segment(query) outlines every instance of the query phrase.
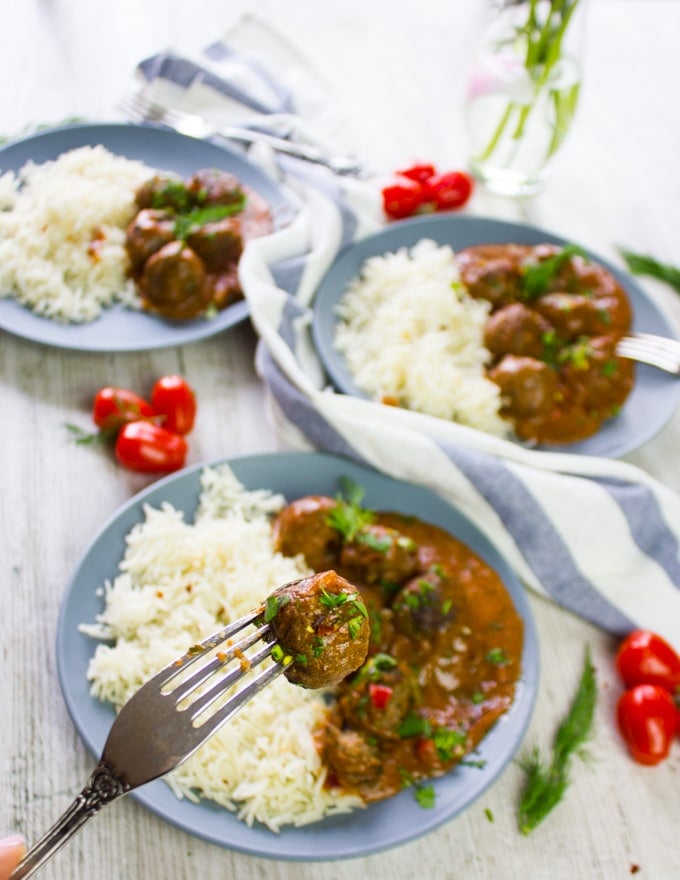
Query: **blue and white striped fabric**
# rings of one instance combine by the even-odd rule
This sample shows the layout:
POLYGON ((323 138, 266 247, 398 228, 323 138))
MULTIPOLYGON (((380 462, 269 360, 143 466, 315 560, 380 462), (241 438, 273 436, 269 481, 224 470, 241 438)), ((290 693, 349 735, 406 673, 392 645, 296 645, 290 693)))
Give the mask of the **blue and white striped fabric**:
MULTIPOLYGON (((578 455, 537 451, 435 418, 335 393, 329 386, 311 340, 311 305, 316 288, 341 246, 378 228, 380 216, 376 190, 355 181, 340 181, 323 172, 303 172, 289 164, 278 170, 301 196, 304 206, 290 227, 249 243, 241 261, 241 278, 259 337, 258 370, 269 392, 271 415, 287 444, 312 447, 351 457, 396 477, 432 488, 465 513, 503 553, 527 586, 613 634, 621 635, 637 625, 655 630, 680 649, 680 497, 636 467, 619 461, 578 455), (272 265, 286 266, 285 272, 271 270, 272 265)), ((166 55, 161 76, 177 90, 190 80, 186 64, 176 69, 166 55)), ((233 59, 232 52, 212 48, 211 64, 219 55, 233 59)), ((287 106, 269 107, 274 114, 295 109, 286 96, 287 106)), ((224 93, 212 83, 213 98, 224 93)))
MULTIPOLYGON (((504 554, 528 586, 611 633, 622 634, 639 625, 654 629, 680 648, 680 498, 636 467, 614 460, 529 450, 516 444, 428 416, 338 394, 328 387, 310 337, 310 306, 315 288, 344 237, 343 214, 332 202, 313 191, 296 225, 305 228, 311 246, 296 290, 285 291, 272 276, 267 265, 287 255, 287 233, 250 243, 242 259, 241 272, 254 323, 262 340, 258 355, 258 369, 270 393, 272 413, 284 438, 291 444, 304 444, 353 458, 402 479, 427 486, 443 495, 469 517, 504 554)), ((291 232, 290 240, 304 238, 302 228, 291 232)))

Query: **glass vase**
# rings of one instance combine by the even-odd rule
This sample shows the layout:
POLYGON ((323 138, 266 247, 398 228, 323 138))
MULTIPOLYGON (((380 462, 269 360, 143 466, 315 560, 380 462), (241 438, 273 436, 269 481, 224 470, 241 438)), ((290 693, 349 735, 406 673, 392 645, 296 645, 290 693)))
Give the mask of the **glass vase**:
POLYGON ((474 61, 468 82, 465 111, 471 169, 479 181, 490 191, 507 196, 531 196, 541 190, 551 162, 570 130, 579 100, 582 71, 584 0, 506 0, 497 7, 494 19, 486 31, 474 61))

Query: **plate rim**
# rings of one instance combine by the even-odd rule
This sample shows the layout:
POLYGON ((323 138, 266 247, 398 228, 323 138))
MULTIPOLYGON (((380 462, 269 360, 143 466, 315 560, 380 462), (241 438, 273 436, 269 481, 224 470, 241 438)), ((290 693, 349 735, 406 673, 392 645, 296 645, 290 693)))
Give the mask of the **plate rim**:
MULTIPOLYGON (((282 451, 217 458, 212 462, 201 463, 160 479, 132 497, 115 511, 96 532, 77 562, 63 595, 58 619, 56 645, 58 679, 66 707, 80 737, 96 760, 103 743, 97 744, 97 732, 92 731, 82 717, 88 706, 106 710, 110 720, 114 717, 112 708, 88 695, 84 709, 71 683, 69 650, 74 635, 82 635, 70 625, 71 605, 79 595, 78 578, 98 544, 125 516, 136 512, 138 521, 144 505, 155 496, 158 504, 169 490, 185 481, 197 497, 201 472, 206 468, 227 464, 236 470, 261 469, 263 464, 288 471, 296 466, 330 468, 334 480, 347 471, 369 476, 382 489, 383 485, 398 493, 411 488, 427 499, 434 498, 455 521, 464 523, 478 538, 483 549, 475 551, 485 559, 489 554, 500 566, 504 583, 524 624, 523 668, 512 707, 482 741, 480 750, 500 748, 501 757, 461 806, 455 806, 441 813, 419 809, 415 815, 423 821, 410 827, 408 833, 392 833, 390 822, 380 822, 380 839, 358 849, 351 845, 351 822, 365 824, 366 811, 360 810, 299 828, 285 826, 278 835, 259 826, 256 833, 226 810, 207 801, 189 805, 191 821, 183 817, 188 803, 178 800, 164 781, 158 780, 130 793, 132 797, 167 823, 207 842, 249 855, 286 861, 317 862, 362 857, 394 848, 433 831, 470 807, 502 774, 522 744, 534 711, 540 675, 540 661, 537 629, 525 587, 498 548, 453 504, 426 487, 409 483, 378 471, 368 465, 330 453, 282 451), (206 831, 201 820, 204 810, 228 819, 221 835, 206 831), (501 733, 505 725, 511 732, 511 739, 504 745, 501 733), (281 840, 287 841, 284 849, 276 846, 281 840), (349 831, 342 826, 349 822, 349 831)), ((414 811, 412 793, 405 791, 393 798, 369 806, 375 822, 379 814, 399 812, 400 802, 414 811)), ((453 786, 452 773, 470 773, 472 768, 462 767, 433 782, 447 788, 453 786)), ((88 588, 93 594, 102 584, 91 584, 88 588)), ((90 640, 90 657, 98 644, 90 640)), ((86 679, 82 669, 81 691, 86 679)))
MULTIPOLYGON (((426 232, 417 232, 421 228, 476 225, 489 225, 496 229, 529 235, 539 240, 564 246, 575 242, 533 224, 481 215, 465 215, 429 214, 393 222, 346 245, 340 250, 317 286, 312 304, 311 334, 315 350, 332 385, 341 393, 371 401, 370 397, 357 388, 347 370, 342 355, 333 350, 332 341, 326 330, 326 316, 324 309, 337 305, 339 295, 334 296, 330 282, 337 269, 365 250, 371 251, 361 258, 359 266, 372 256, 415 245, 418 240, 429 237, 426 232), (378 250, 371 245, 395 238, 410 239, 378 250)), ((636 363, 637 377, 665 383, 669 404, 662 416, 654 422, 647 421, 641 426, 639 436, 622 441, 615 438, 609 444, 609 450, 589 452, 589 446, 600 445, 602 439, 595 441, 600 433, 572 444, 532 445, 510 439, 511 443, 546 452, 581 454, 617 458, 635 451, 654 437, 669 423, 680 403, 680 383, 652 367, 636 363)), ((659 305, 629 273, 602 257, 596 252, 577 242, 587 255, 610 271, 624 286, 635 307, 641 303, 670 338, 679 338, 668 317, 659 305)), ((616 433, 616 424, 613 420, 608 428, 616 433)), ((448 242, 454 250, 454 243, 448 242)))
MULTIPOLYGON (((158 326, 157 335, 144 345, 123 339, 111 343, 105 339, 97 343, 69 340, 67 335, 69 329, 86 334, 87 328, 110 315, 134 315, 135 311, 117 303, 103 310, 100 316, 93 321, 79 324, 63 323, 37 314, 10 295, 0 296, 0 329, 25 341, 67 351, 97 354, 125 353, 151 351, 188 344, 210 338, 245 322, 249 317, 249 308, 246 298, 229 306, 212 319, 178 323, 164 322, 162 318, 140 310, 139 314, 150 327, 158 326)), ((81 142, 65 149, 76 149, 80 146, 95 146, 105 140, 130 134, 130 138, 142 138, 145 132, 153 133, 154 138, 167 138, 169 143, 183 144, 216 156, 220 155, 242 166, 260 180, 265 190, 275 192, 281 208, 294 212, 299 209, 291 193, 266 170, 253 163, 247 155, 224 143, 193 138, 164 125, 151 122, 104 121, 82 121, 46 127, 12 139, 0 145, 0 173, 15 171, 32 159, 25 157, 19 166, 3 167, 4 157, 12 150, 30 147, 63 137, 82 135, 81 142)), ((66 150, 55 151, 53 159, 66 150)))

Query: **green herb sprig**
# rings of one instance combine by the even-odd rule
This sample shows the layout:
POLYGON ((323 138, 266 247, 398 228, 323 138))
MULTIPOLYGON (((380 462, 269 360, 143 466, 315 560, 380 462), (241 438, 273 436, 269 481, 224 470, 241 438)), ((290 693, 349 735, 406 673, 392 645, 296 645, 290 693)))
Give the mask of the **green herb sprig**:
POLYGON ((521 833, 527 835, 540 824, 561 800, 569 784, 569 773, 572 755, 584 757, 583 746, 592 729, 597 693, 595 669, 591 660, 590 649, 586 648, 583 668, 577 690, 568 713, 558 729, 554 740, 552 756, 548 765, 536 747, 520 761, 520 765, 527 775, 526 783, 520 800, 518 821, 521 833))
POLYGON ((342 535, 346 541, 351 541, 362 527, 375 521, 375 513, 360 506, 365 493, 362 487, 346 477, 341 479, 342 492, 336 496, 336 506, 328 513, 327 520, 328 524, 342 535))
MULTIPOLYGON (((539 13, 540 0, 530 0, 526 20, 516 28, 511 40, 520 42, 524 48, 523 57, 524 66, 531 79, 535 99, 550 80, 552 73, 562 56, 562 43, 566 32, 580 0, 551 0, 546 4, 547 12, 543 18, 539 13)), ((509 101, 495 131, 484 150, 476 157, 477 161, 485 161, 494 153, 508 127, 512 124, 511 138, 516 141, 522 137, 534 105, 533 101, 525 103, 509 101)), ((578 83, 563 97, 557 89, 550 93, 555 106, 556 123, 553 137, 548 150, 547 158, 553 155, 561 144, 575 111, 579 93, 578 83)))
POLYGON ((625 261, 628 269, 632 274, 651 277, 661 281, 672 287, 676 292, 680 293, 680 268, 661 262, 650 256, 636 253, 620 247, 619 252, 625 261))
POLYGON ((584 257, 586 256, 582 248, 573 244, 569 244, 553 255, 542 261, 528 264, 523 268, 522 287, 526 299, 534 299, 546 292, 549 284, 564 264, 574 256, 578 255, 584 257))

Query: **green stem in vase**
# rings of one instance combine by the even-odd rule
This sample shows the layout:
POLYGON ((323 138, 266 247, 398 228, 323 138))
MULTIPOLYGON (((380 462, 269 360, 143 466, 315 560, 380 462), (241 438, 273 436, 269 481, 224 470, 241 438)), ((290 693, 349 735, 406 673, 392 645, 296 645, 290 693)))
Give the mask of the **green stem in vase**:
MULTIPOLYGON (((555 67, 561 58, 563 38, 580 0, 551 0, 547 16, 541 26, 538 15, 538 8, 542 0, 530 0, 526 21, 522 26, 517 28, 516 37, 526 40, 526 50, 523 65, 533 82, 533 101, 526 103, 509 101, 495 131, 484 150, 476 157, 478 161, 485 161, 494 153, 515 112, 518 114, 511 137, 515 142, 521 138, 537 97, 549 81, 555 67)), ((578 93, 577 87, 575 92, 571 93, 569 103, 572 111, 558 115, 561 131, 555 133, 548 155, 554 153, 562 139, 562 126, 572 115, 578 93)))

